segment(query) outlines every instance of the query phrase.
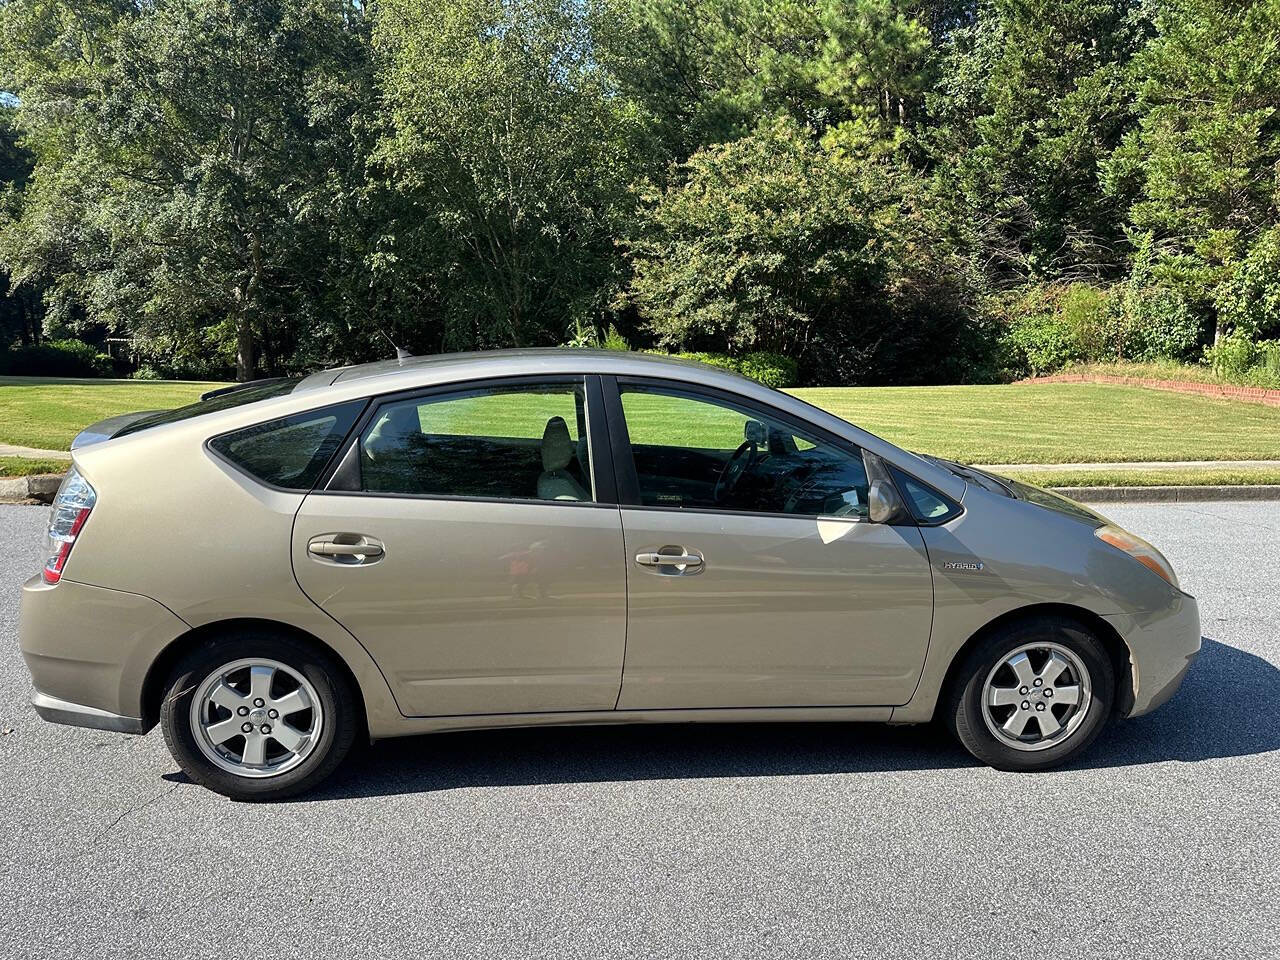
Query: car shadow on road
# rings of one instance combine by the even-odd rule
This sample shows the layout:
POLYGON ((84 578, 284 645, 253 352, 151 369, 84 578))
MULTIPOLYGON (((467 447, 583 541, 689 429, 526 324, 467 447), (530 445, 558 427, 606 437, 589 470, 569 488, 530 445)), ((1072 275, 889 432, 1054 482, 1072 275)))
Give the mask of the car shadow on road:
MULTIPOLYGON (((310 801, 428 792, 470 787, 707 778, 848 774, 969 767, 977 765, 940 725, 901 727, 872 724, 799 723, 718 725, 687 724, 509 729, 384 740, 364 750, 318 790, 297 799, 310 801)), ((1066 771, 1253 755, 1280 749, 1280 728, 1274 722, 1275 705, 1280 702, 1280 670, 1262 658, 1205 637, 1203 651, 1175 699, 1151 715, 1113 725, 1082 759, 1062 769, 1066 771)))
POLYGON ((1200 654, 1173 700, 1150 714, 1112 725, 1072 768, 1085 769, 1173 761, 1188 762, 1265 753, 1280 749, 1280 726, 1276 722, 1276 711, 1280 703, 1280 669, 1261 657, 1204 636, 1200 654))

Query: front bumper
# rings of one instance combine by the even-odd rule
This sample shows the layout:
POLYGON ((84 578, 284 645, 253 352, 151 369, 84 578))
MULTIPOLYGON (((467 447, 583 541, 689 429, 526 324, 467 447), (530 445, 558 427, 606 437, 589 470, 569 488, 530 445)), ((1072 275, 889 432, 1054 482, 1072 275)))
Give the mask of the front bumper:
POLYGON ((1201 648, 1201 630, 1197 601, 1192 597, 1180 592, 1170 606, 1154 613, 1114 615, 1106 617, 1124 640, 1130 651, 1132 705, 1124 712, 1129 718, 1145 714, 1161 706, 1175 694, 1201 648))
POLYGON ((19 616, 19 644, 37 692, 32 702, 38 714, 50 721, 140 734, 150 727, 142 698, 148 672, 162 649, 190 628, 162 604, 144 596, 70 581, 49 585, 37 574, 23 585, 19 616))

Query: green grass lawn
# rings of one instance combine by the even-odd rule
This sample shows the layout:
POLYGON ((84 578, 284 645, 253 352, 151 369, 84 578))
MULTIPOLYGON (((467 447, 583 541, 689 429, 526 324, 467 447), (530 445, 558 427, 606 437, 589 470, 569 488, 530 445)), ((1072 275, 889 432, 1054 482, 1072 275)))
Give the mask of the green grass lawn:
POLYGON ((1280 459, 1280 408, 1223 399, 1186 395, 1133 387, 1070 383, 1066 384, 871 388, 856 389, 816 388, 793 390, 793 394, 908 449, 973 463, 1048 463, 1179 460, 1280 459))
POLYGON ((1022 469, 1005 472, 1009 476, 1040 487, 1068 487, 1115 486, 1136 487, 1159 486, 1220 486, 1280 484, 1280 469, 1263 467, 1242 468, 1181 468, 1126 470, 1072 470, 1038 471, 1034 469, 1022 469))
POLYGON ((41 458, 0 457, 0 477, 9 477, 28 476, 40 474, 60 474, 66 471, 70 464, 69 460, 41 458))
MULTIPOLYGON (((1050 463, 1154 460, 1280 459, 1280 409, 1225 399, 1181 395, 1130 387, 1083 384, 1054 384, 1030 386, 978 386, 797 389, 795 395, 907 448, 973 463, 1050 463)), ((67 449, 74 434, 90 423, 121 412, 170 407, 191 402, 218 384, 139 381, 101 381, 0 378, 0 441, 50 449, 67 449)), ((655 407, 653 423, 666 417, 655 407)))
POLYGON ((213 383, 0 377, 0 443, 9 443, 42 449, 67 450, 73 437, 87 425, 117 414, 140 410, 167 409, 197 401, 201 393, 223 385, 213 383))

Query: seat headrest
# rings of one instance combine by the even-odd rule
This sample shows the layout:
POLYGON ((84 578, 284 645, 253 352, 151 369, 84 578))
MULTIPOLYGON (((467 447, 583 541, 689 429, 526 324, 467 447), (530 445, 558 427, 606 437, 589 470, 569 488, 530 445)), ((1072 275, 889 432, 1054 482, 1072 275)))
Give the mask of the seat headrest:
POLYGON ((558 416, 549 419, 544 430, 541 446, 543 469, 547 471, 563 470, 570 462, 574 453, 574 446, 564 419, 558 416))
POLYGON ((417 407, 410 404, 402 404, 390 408, 379 420, 364 441, 364 450, 370 459, 376 461, 403 449, 411 437, 421 436, 421 426, 417 407))

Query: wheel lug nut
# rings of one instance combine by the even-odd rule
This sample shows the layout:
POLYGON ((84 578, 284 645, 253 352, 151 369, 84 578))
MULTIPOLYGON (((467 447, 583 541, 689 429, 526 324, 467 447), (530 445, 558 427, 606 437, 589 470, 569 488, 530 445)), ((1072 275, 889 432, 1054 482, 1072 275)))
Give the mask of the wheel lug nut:
POLYGON ((1043 711, 1046 709, 1046 705, 1042 702, 1038 702, 1036 705, 1036 711, 1043 711))
POLYGON ((1046 698, 1052 698, 1053 694, 1052 688, 1045 688, 1042 695, 1046 698))
POLYGON ((1043 684, 1043 680, 1037 677, 1033 682, 1035 686, 1039 687, 1043 684))
POLYGON ((264 734, 271 734, 271 726, 268 724, 264 724, 260 727, 260 731, 264 734))
POLYGON ((1019 690, 1020 694, 1025 695, 1029 693, 1029 687, 1025 686, 1021 686, 1019 690))
POLYGON ((242 732, 246 733, 250 733, 253 729, 253 725, 247 722, 241 725, 242 732))
POLYGON ((255 698, 253 702, 254 706, 260 708, 264 706, 265 701, 261 698, 255 698))
POLYGON ((242 706, 237 709, 237 714, 241 716, 246 716, 249 712, 247 707, 242 706))
POLYGON ((273 709, 268 711, 268 716, 272 719, 276 719, 279 715, 277 710, 273 709))
POLYGON ((1030 703, 1027 701, 1023 701, 1020 707, 1024 710, 1030 709, 1030 703))

